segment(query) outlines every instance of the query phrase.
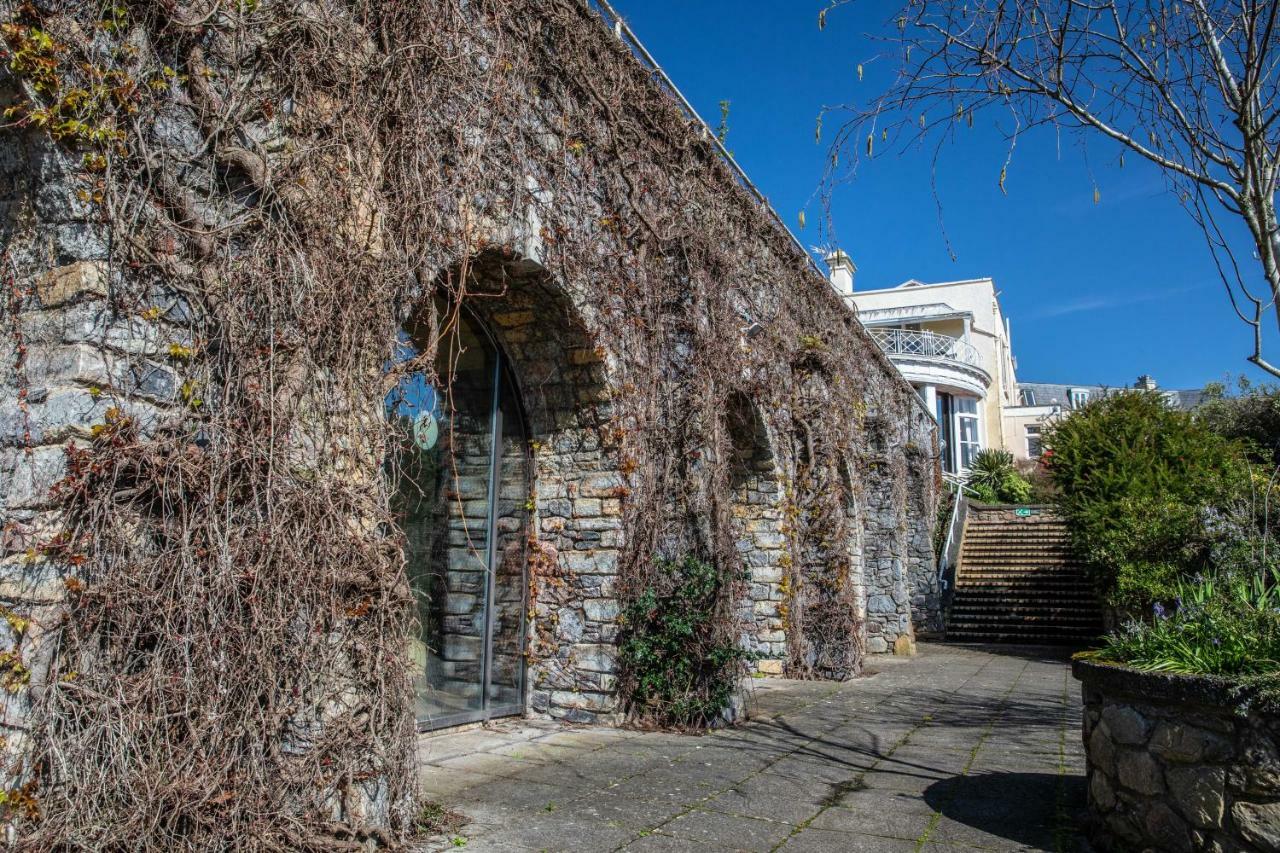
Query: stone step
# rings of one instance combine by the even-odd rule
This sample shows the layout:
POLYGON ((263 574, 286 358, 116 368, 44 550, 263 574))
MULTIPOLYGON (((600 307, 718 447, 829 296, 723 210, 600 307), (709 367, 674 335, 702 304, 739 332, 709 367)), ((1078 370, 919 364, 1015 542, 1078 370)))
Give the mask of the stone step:
POLYGON ((1037 630, 1011 631, 961 630, 952 631, 948 629, 946 636, 947 640, 960 643, 1069 645, 1074 646, 1085 646, 1090 644, 1099 636, 1101 632, 1049 632, 1037 630))
POLYGON ((981 527, 979 528, 968 528, 967 535, 977 539, 1004 539, 1035 540, 1042 539, 1054 541, 1070 541, 1070 532, 1066 530, 1041 530, 1023 529, 1005 530, 981 527))
POLYGON ((1042 608, 1062 608, 1096 610, 1096 602, 1091 593, 1079 592, 1054 593, 1051 597, 1014 592, 990 591, 978 589, 957 590, 952 610, 971 609, 976 608, 986 611, 995 609, 1042 608))
POLYGON ((962 626, 967 625, 971 627, 985 625, 989 628, 1003 629, 1012 621, 1019 625, 1039 625, 1046 624, 1068 626, 1072 628, 1101 628, 1102 620, 1098 619, 1097 613, 1083 613, 1067 611, 1028 612, 1020 611, 1012 611, 1005 613, 952 613, 947 625, 962 626))
POLYGON ((970 531, 992 531, 1042 533, 1070 533, 1070 526, 1063 522, 1041 523, 995 522, 991 521, 976 521, 970 520, 967 526, 970 531))
POLYGON ((984 555, 976 558, 970 555, 962 555, 962 560, 965 565, 977 567, 1037 567, 1042 566, 1050 568, 1060 567, 1075 571, 1081 571, 1084 567, 1078 562, 1060 557, 1046 557, 1035 555, 1005 554, 1007 555, 984 555))
POLYGON ((964 546, 967 551, 1049 551, 1055 553, 1069 553, 1071 549, 1071 543, 1064 540, 1056 542, 1020 542, 1014 539, 987 539, 980 542, 976 540, 965 539, 964 546))
POLYGON ((1084 585, 1088 586, 1088 580, 1082 572, 1063 567, 1041 566, 1011 566, 1007 567, 989 566, 972 566, 959 572, 957 579, 958 583, 966 580, 979 579, 999 580, 1004 579, 1017 579, 1028 580, 1040 578, 1051 581, 1075 580, 1084 585))

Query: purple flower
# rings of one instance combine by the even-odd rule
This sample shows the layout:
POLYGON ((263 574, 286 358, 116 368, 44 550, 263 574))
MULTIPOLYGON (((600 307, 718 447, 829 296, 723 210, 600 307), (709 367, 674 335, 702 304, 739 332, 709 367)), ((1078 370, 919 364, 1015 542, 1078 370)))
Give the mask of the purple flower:
POLYGON ((1220 639, 1216 637, 1212 639, 1212 642, 1214 646, 1221 646, 1221 641, 1220 639))
POLYGON ((1157 602, 1153 606, 1153 612, 1156 618, 1163 619, 1168 618, 1165 607, 1161 603, 1157 602))

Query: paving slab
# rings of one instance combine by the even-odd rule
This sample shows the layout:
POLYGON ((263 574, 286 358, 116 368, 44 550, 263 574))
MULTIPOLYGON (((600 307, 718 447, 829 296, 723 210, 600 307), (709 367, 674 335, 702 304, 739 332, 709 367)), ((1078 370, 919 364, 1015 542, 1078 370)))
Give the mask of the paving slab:
POLYGON ((465 815, 472 821, 453 836, 421 844, 421 850, 518 851, 842 851, 1047 851, 1071 853, 1088 849, 1079 834, 1085 800, 1079 700, 1065 653, 1056 649, 922 644, 918 657, 873 659, 864 677, 839 684, 763 679, 751 681, 747 724, 699 736, 563 726, 540 720, 500 720, 481 728, 424 737, 419 746, 421 788, 424 795, 465 815))

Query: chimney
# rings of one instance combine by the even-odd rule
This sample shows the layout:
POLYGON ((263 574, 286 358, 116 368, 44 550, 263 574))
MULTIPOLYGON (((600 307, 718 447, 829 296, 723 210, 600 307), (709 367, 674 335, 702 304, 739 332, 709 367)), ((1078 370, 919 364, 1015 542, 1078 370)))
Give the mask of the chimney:
POLYGON ((1144 374, 1139 376, 1134 385, 1134 389, 1149 391, 1157 390, 1158 386, 1157 381, 1150 375, 1144 374))
POLYGON ((857 269, 850 257, 843 250, 835 249, 824 258, 830 270, 829 280, 836 291, 843 297, 850 297, 854 291, 854 280, 857 269))

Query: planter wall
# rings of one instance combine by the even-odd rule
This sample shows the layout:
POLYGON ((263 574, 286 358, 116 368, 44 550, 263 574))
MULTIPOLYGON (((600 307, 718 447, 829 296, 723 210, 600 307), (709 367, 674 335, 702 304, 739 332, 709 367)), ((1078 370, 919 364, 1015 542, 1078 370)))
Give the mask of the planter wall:
POLYGON ((1256 853, 1280 851, 1280 715, 1251 710, 1249 697, 1240 695, 1219 679, 1141 673, 1119 667, 1076 661, 1073 674, 1083 683, 1083 735, 1088 761, 1088 797, 1094 840, 1102 851, 1231 851, 1256 853))

